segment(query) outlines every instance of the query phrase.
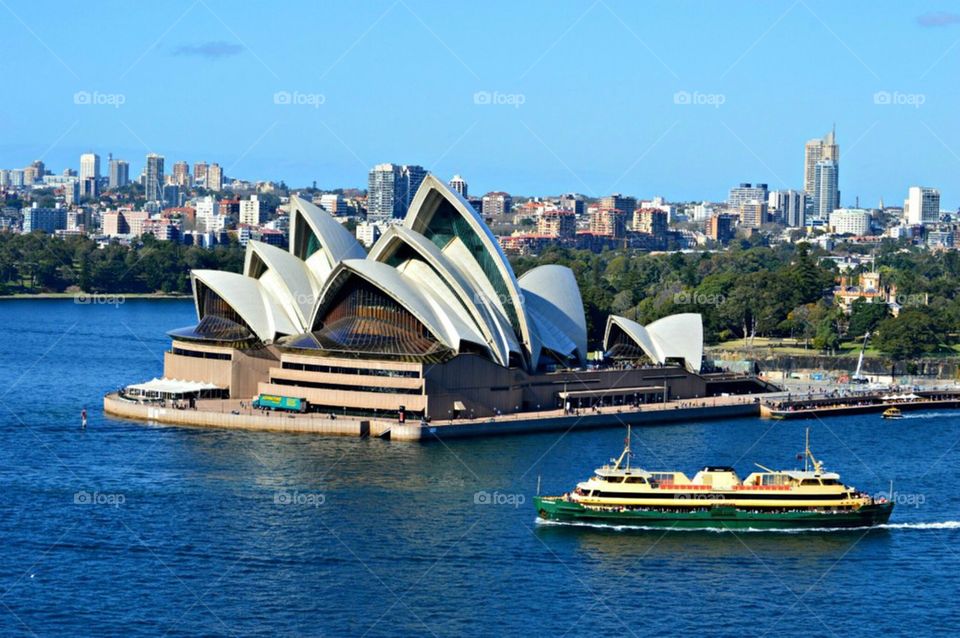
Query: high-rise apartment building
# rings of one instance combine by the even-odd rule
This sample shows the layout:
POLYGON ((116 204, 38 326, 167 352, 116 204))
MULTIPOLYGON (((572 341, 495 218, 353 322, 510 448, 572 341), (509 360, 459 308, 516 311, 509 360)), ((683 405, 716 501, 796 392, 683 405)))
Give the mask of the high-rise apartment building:
POLYGON ((739 213, 741 225, 746 228, 758 228, 766 221, 768 205, 766 200, 753 200, 742 202, 739 207, 739 213))
POLYGON ((261 204, 257 195, 251 195, 249 199, 239 201, 239 223, 242 225, 258 226, 265 221, 265 217, 262 213, 261 204))
POLYGON ((150 202, 161 201, 163 197, 164 173, 164 157, 154 153, 152 153, 146 156, 146 162, 144 182, 146 201, 150 202))
POLYGON ((908 197, 904 202, 904 218, 907 224, 914 225, 921 225, 937 223, 939 221, 940 193, 936 188, 914 186, 909 188, 908 197))
POLYGON ((812 198, 812 213, 816 219, 827 221, 831 212, 839 207, 838 172, 839 168, 836 160, 821 160, 815 165, 814 180, 814 186, 812 198))
POLYGON ((576 235, 576 219, 574 211, 559 209, 561 210, 552 210, 543 212, 538 218, 537 231, 539 235, 564 239, 573 239, 576 235))
POLYGON ((813 197, 815 193, 815 178, 816 166, 820 161, 829 160, 839 163, 839 147, 836 141, 835 128, 824 137, 807 141, 805 147, 804 190, 808 197, 813 197))
POLYGON ((80 168, 79 179, 81 187, 81 195, 91 197, 96 196, 96 182, 100 176, 100 156, 94 153, 86 153, 81 155, 80 160, 80 168), (89 187, 93 183, 93 190, 89 187))
POLYGON ((109 163, 109 181, 108 188, 112 190, 124 187, 129 183, 129 165, 127 161, 116 159, 111 159, 109 163))
POLYGON ((172 172, 173 178, 173 183, 182 188, 189 188, 191 184, 191 179, 189 166, 187 162, 181 160, 176 162, 173 166, 172 172))
POLYGON ((715 241, 721 244, 725 244, 735 237, 735 226, 736 216, 724 214, 712 215, 707 221, 705 230, 706 235, 715 241))
POLYGON ((383 222, 405 216, 409 205, 427 174, 425 169, 417 165, 398 165, 386 163, 375 166, 368 175, 367 220, 383 222))
POLYGON ((205 185, 207 180, 208 170, 208 164, 205 162, 197 162, 194 164, 193 179, 195 184, 199 185, 201 184, 205 185))
POLYGON ((598 208, 592 209, 589 221, 590 227, 590 232, 594 234, 611 238, 622 238, 625 234, 625 225, 626 215, 618 209, 598 208))
POLYGON ((206 188, 211 191, 218 192, 222 191, 223 187, 223 174, 222 169, 218 163, 211 163, 207 170, 206 188))
POLYGON ((787 226, 792 227, 800 227, 805 226, 806 193, 794 190, 786 190, 784 191, 778 191, 778 198, 777 212, 779 220, 787 226))
POLYGON ((561 196, 559 202, 560 208, 567 210, 573 211, 576 216, 582 216, 585 212, 585 198, 581 195, 574 193, 569 193, 561 196))
POLYGON ((511 195, 505 192, 490 192, 483 196, 482 201, 482 214, 486 217, 494 217, 509 214, 512 209, 513 204, 511 195))
POLYGON ((384 222, 394 218, 398 207, 397 197, 398 185, 400 178, 400 166, 388 163, 376 165, 368 174, 367 215, 367 220, 371 222, 384 222))
POLYGON ((641 208, 633 212, 631 226, 633 231, 650 234, 659 239, 665 238, 668 230, 668 213, 660 209, 650 208, 641 208))
POLYGON ((613 209, 618 210, 627 215, 632 216, 637 207, 637 198, 624 196, 618 193, 611 195, 601 198, 600 205, 600 209, 613 209))
POLYGON ((728 199, 728 206, 732 209, 739 210, 741 205, 748 202, 755 201, 768 202, 768 185, 764 183, 750 184, 752 183, 740 183, 738 186, 730 189, 728 199))

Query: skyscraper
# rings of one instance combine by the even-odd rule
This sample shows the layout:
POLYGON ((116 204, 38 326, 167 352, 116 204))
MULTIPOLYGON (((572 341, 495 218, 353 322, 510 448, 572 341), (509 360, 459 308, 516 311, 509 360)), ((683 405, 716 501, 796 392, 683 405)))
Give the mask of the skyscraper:
POLYGON ((111 159, 109 163, 109 183, 108 187, 112 190, 124 187, 129 183, 129 165, 127 161, 116 159, 111 159))
POLYGON ((151 152, 146 158, 145 181, 145 189, 146 199, 148 202, 157 201, 161 201, 163 197, 164 173, 164 157, 151 152))
POLYGON ((450 188, 460 194, 465 200, 468 196, 468 184, 458 173, 450 180, 449 184, 450 188))
POLYGON ((176 162, 173 166, 173 179, 175 184, 183 188, 186 188, 190 186, 190 172, 188 163, 182 160, 176 162))
POLYGON ((207 169, 206 188, 212 191, 217 192, 221 191, 223 187, 223 173, 221 168, 218 163, 212 163, 207 169))
POLYGON ((94 153, 86 153, 81 155, 80 160, 80 168, 79 179, 81 186, 81 196, 93 196, 96 194, 90 190, 90 184, 95 184, 100 176, 100 159, 98 155, 94 153), (92 178, 92 183, 89 178, 92 178))
POLYGON ((933 188, 913 186, 909 188, 908 197, 904 203, 904 216, 906 223, 912 225, 931 224, 939 222, 940 194, 939 190, 933 188))
POLYGON ((383 222, 396 218, 401 218, 405 215, 410 204, 426 175, 425 169, 417 165, 399 165, 387 163, 375 166, 368 175, 367 217, 368 221, 378 221, 383 222))
POLYGON ((46 174, 46 170, 44 162, 40 160, 36 160, 32 162, 31 166, 36 169, 37 181, 43 181, 43 179, 46 174))
POLYGON ((832 211, 839 207, 838 174, 838 163, 834 160, 821 160, 815 165, 814 181, 813 204, 812 212, 815 218, 826 221, 832 211))
POLYGON ((804 190, 809 197, 813 197, 815 190, 815 172, 817 163, 823 160, 830 160, 839 163, 839 147, 835 139, 835 128, 822 138, 813 139, 806 142, 805 149, 804 190))
POLYGON ((206 184, 207 177, 208 171, 208 164, 205 162, 196 162, 194 165, 194 183, 199 184, 206 184))

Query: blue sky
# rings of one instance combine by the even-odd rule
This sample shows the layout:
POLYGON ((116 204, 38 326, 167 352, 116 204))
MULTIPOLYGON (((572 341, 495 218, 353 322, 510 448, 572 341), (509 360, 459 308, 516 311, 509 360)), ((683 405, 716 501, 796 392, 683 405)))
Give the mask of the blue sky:
POLYGON ((525 194, 621 192, 672 199, 724 199, 729 187, 741 181, 766 182, 773 188, 802 187, 803 143, 836 125, 841 149, 842 202, 899 203, 911 184, 940 187, 944 209, 960 205, 960 43, 960 6, 914 2, 620 2, 613 0, 460 3, 393 0, 356 3, 231 3, 215 0, 62 4, 1 0, 0 68, 6 85, 0 105, 0 167, 20 167, 41 156, 55 172, 77 164, 86 149, 127 159, 138 174, 148 150, 163 154, 168 161, 219 161, 233 177, 285 180, 291 185, 364 186, 368 169, 377 162, 418 163, 445 178, 460 172, 478 193, 496 189, 525 194))

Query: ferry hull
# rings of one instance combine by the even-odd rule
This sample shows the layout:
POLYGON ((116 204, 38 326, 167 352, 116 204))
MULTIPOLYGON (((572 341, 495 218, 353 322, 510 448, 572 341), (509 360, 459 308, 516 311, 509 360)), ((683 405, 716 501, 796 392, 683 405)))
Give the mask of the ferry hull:
POLYGON ((776 512, 766 513, 742 510, 732 507, 716 507, 699 511, 684 511, 670 512, 647 510, 596 510, 555 497, 535 497, 534 502, 540 518, 547 520, 645 527, 687 529, 760 529, 861 528, 884 524, 889 520, 893 507, 893 502, 880 503, 864 506, 852 512, 827 513, 814 511, 776 512))

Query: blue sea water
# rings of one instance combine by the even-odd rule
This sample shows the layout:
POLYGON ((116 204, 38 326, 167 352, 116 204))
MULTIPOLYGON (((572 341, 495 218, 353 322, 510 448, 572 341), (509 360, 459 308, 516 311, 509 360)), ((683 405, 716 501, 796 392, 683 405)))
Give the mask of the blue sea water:
POLYGON ((544 492, 564 492, 623 446, 620 430, 560 433, 425 444, 152 426, 103 417, 100 397, 120 385, 161 375, 167 332, 194 320, 190 302, 134 300, 115 306, 75 304, 68 300, 0 301, 0 424, 0 635, 7 636, 465 636, 677 636, 768 636, 955 635, 959 623, 960 513, 960 415, 951 412, 919 414, 892 423, 871 415, 804 423, 743 419, 634 429, 635 464, 692 472, 704 463, 734 464, 743 475, 757 462, 770 466, 793 466, 807 426, 812 428, 813 451, 848 482, 873 493, 894 488, 899 502, 889 527, 868 532, 736 533, 645 531, 537 524, 531 502, 540 476, 544 492), (90 412, 89 428, 79 430, 81 408, 90 412))

